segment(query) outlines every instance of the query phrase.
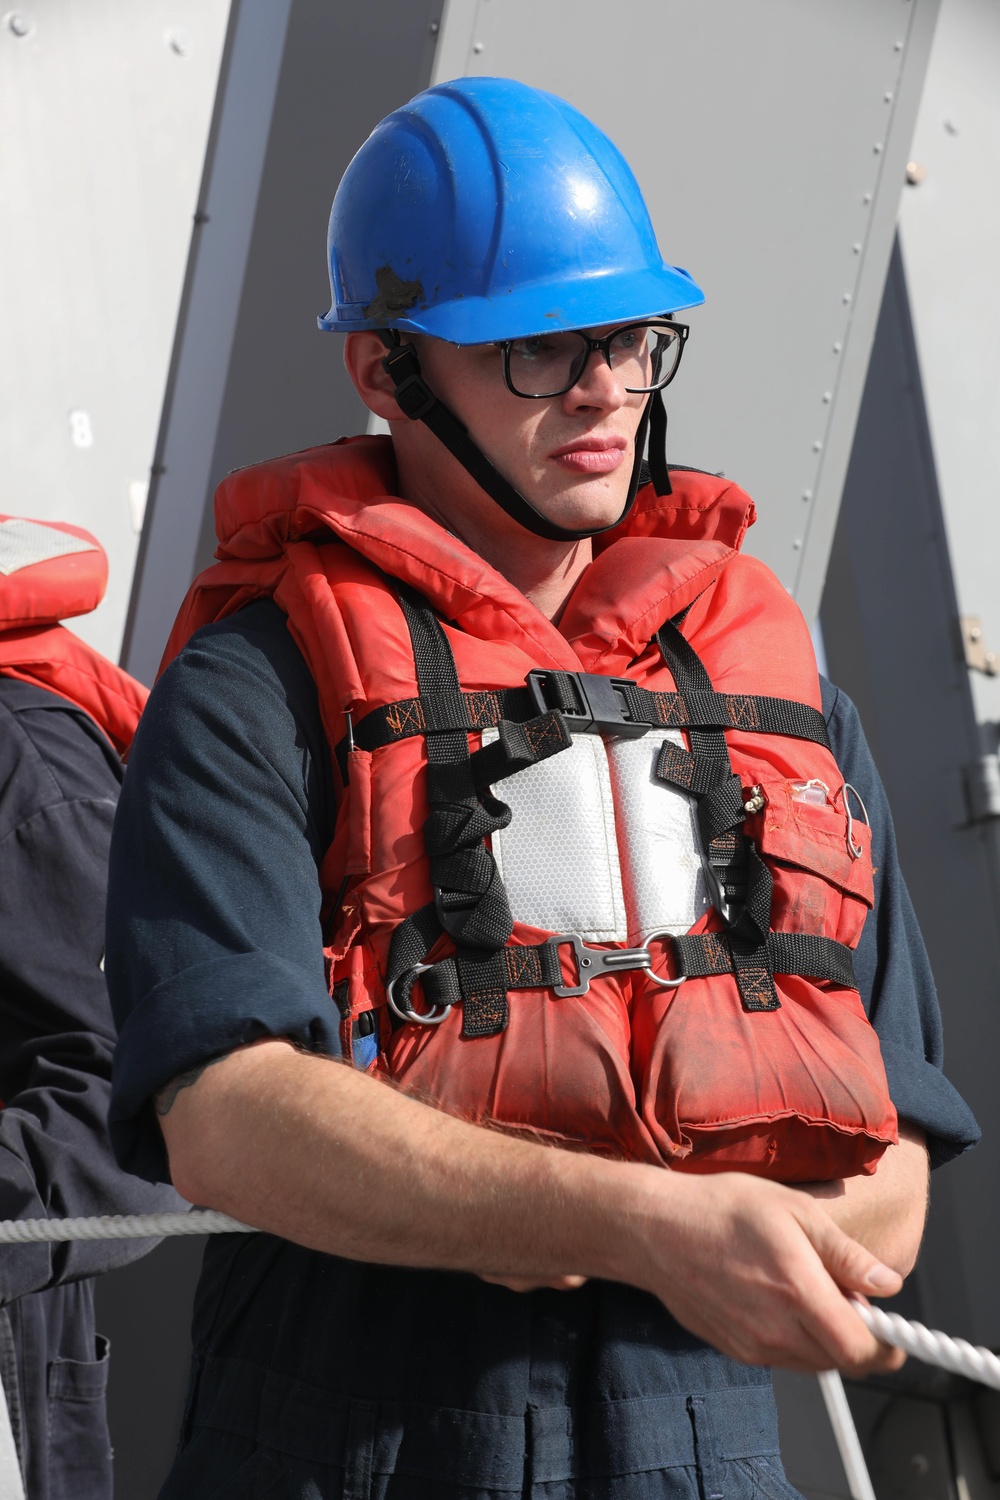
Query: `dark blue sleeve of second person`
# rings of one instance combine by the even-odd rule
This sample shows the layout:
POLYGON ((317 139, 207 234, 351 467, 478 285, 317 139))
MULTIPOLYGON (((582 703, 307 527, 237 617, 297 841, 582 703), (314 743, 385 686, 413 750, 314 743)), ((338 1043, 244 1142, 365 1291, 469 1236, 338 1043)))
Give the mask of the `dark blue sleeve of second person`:
POLYGON ((948 1161, 979 1141, 979 1129, 969 1107, 944 1075, 941 1019, 935 986, 923 940, 898 861, 894 831, 888 801, 852 700, 822 678, 824 712, 833 752, 845 780, 862 798, 872 831, 872 857, 875 870, 875 906, 869 914, 854 959, 860 994, 879 1038, 891 1096, 900 1117, 926 1130, 932 1167, 948 1161))
POLYGON ((121 1164, 149 1180, 167 1180, 167 1161, 150 1102, 154 1093, 179 1074, 264 1036, 284 1037, 310 1050, 339 1055, 338 1024, 324 974, 318 865, 332 832, 332 780, 314 685, 279 611, 270 602, 252 605, 231 620, 198 633, 164 675, 151 696, 132 750, 115 824, 109 875, 107 977, 119 1032, 110 1116, 112 1139, 121 1164))

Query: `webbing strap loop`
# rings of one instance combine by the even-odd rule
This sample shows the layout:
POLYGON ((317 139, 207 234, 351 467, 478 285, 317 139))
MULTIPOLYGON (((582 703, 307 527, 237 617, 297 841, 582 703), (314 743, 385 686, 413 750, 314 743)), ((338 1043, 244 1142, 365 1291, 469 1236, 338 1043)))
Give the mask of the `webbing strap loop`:
POLYGON ((570 732, 562 715, 552 710, 521 724, 502 718, 498 725, 498 739, 472 753, 470 765, 476 792, 481 795, 494 784, 571 746, 570 732))
MULTIPOLYGON (((514 927, 507 896, 485 837, 510 823, 510 809, 496 798, 481 799, 476 793, 466 730, 459 728, 427 739, 429 813, 423 830, 435 893, 435 910, 440 927, 459 944, 495 951, 505 945, 514 927)), ((412 642, 419 691, 457 695, 461 692, 454 658, 440 623, 421 597, 401 587, 399 597, 412 642)))
MULTIPOLYGON (((734 774, 723 729, 691 727, 688 732, 694 768, 674 757, 672 765, 688 770, 692 793, 697 797, 699 827, 707 857, 713 903, 726 925, 731 962, 744 1008, 750 1011, 773 1010, 780 1006, 766 950, 766 940, 770 925, 772 875, 742 831, 746 811, 740 779, 734 774), (698 762, 705 762, 705 770, 699 777, 698 762), (696 779, 701 790, 693 790, 696 779)), ((658 645, 685 701, 712 692, 711 679, 698 654, 682 634, 677 621, 668 621, 657 634, 658 645)), ((741 727, 751 727, 751 720, 759 716, 763 699, 745 698, 735 715, 741 727)))
MULTIPOLYGON (((730 771, 698 800, 697 811, 699 827, 705 844, 710 845, 718 836, 742 825, 746 815, 744 795, 741 780, 730 771)), ((713 767, 718 763, 710 762, 713 767)))

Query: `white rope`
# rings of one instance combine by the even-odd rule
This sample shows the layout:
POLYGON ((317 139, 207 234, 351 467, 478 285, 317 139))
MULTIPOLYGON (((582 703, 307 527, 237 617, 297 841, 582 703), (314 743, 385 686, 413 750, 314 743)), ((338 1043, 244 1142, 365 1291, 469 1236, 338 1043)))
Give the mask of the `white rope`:
POLYGON ((831 1425, 843 1465, 851 1500, 876 1500, 863 1452, 841 1377, 837 1370, 819 1372, 818 1380, 831 1425))
POLYGON ((866 1325, 879 1341, 896 1347, 922 1361, 1000 1390, 1000 1358, 987 1349, 927 1328, 918 1322, 910 1321, 876 1307, 853 1302, 854 1307, 866 1325))
MULTIPOLYGON (((215 1210, 192 1210, 187 1212, 83 1218, 14 1220, 0 1221, 0 1244, 81 1240, 139 1239, 183 1235, 256 1232, 252 1227, 215 1210)), ((876 1338, 928 1363, 1000 1390, 1000 1358, 989 1350, 949 1336, 873 1306, 852 1302, 859 1316, 876 1338)))
POLYGON ((0 1222, 0 1243, 151 1238, 231 1232, 256 1232, 252 1227, 213 1210, 194 1210, 186 1212, 84 1218, 9 1220, 0 1222))

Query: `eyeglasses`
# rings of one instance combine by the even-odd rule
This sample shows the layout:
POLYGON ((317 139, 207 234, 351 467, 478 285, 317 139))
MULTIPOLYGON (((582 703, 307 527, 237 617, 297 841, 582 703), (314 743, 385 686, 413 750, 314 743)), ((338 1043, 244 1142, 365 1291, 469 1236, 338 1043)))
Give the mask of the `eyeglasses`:
POLYGON ((687 325, 664 319, 636 321, 619 326, 603 337, 595 338, 579 330, 554 332, 502 342, 505 386, 516 396, 532 399, 559 396, 572 388, 580 380, 593 351, 600 351, 607 365, 621 376, 629 393, 649 392, 664 388, 676 374, 689 330, 687 325))

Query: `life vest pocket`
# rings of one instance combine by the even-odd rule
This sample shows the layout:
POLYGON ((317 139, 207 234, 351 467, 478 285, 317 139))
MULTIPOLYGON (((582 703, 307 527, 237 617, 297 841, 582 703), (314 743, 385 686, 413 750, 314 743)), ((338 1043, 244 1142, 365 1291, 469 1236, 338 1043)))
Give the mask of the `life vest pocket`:
POLYGON ((870 828, 856 818, 849 819, 840 794, 836 801, 815 802, 799 800, 796 783, 786 781, 763 787, 766 805, 745 824, 747 834, 754 839, 772 874, 771 928, 775 931, 808 933, 831 938, 853 949, 858 943, 868 910, 874 905, 870 828))

